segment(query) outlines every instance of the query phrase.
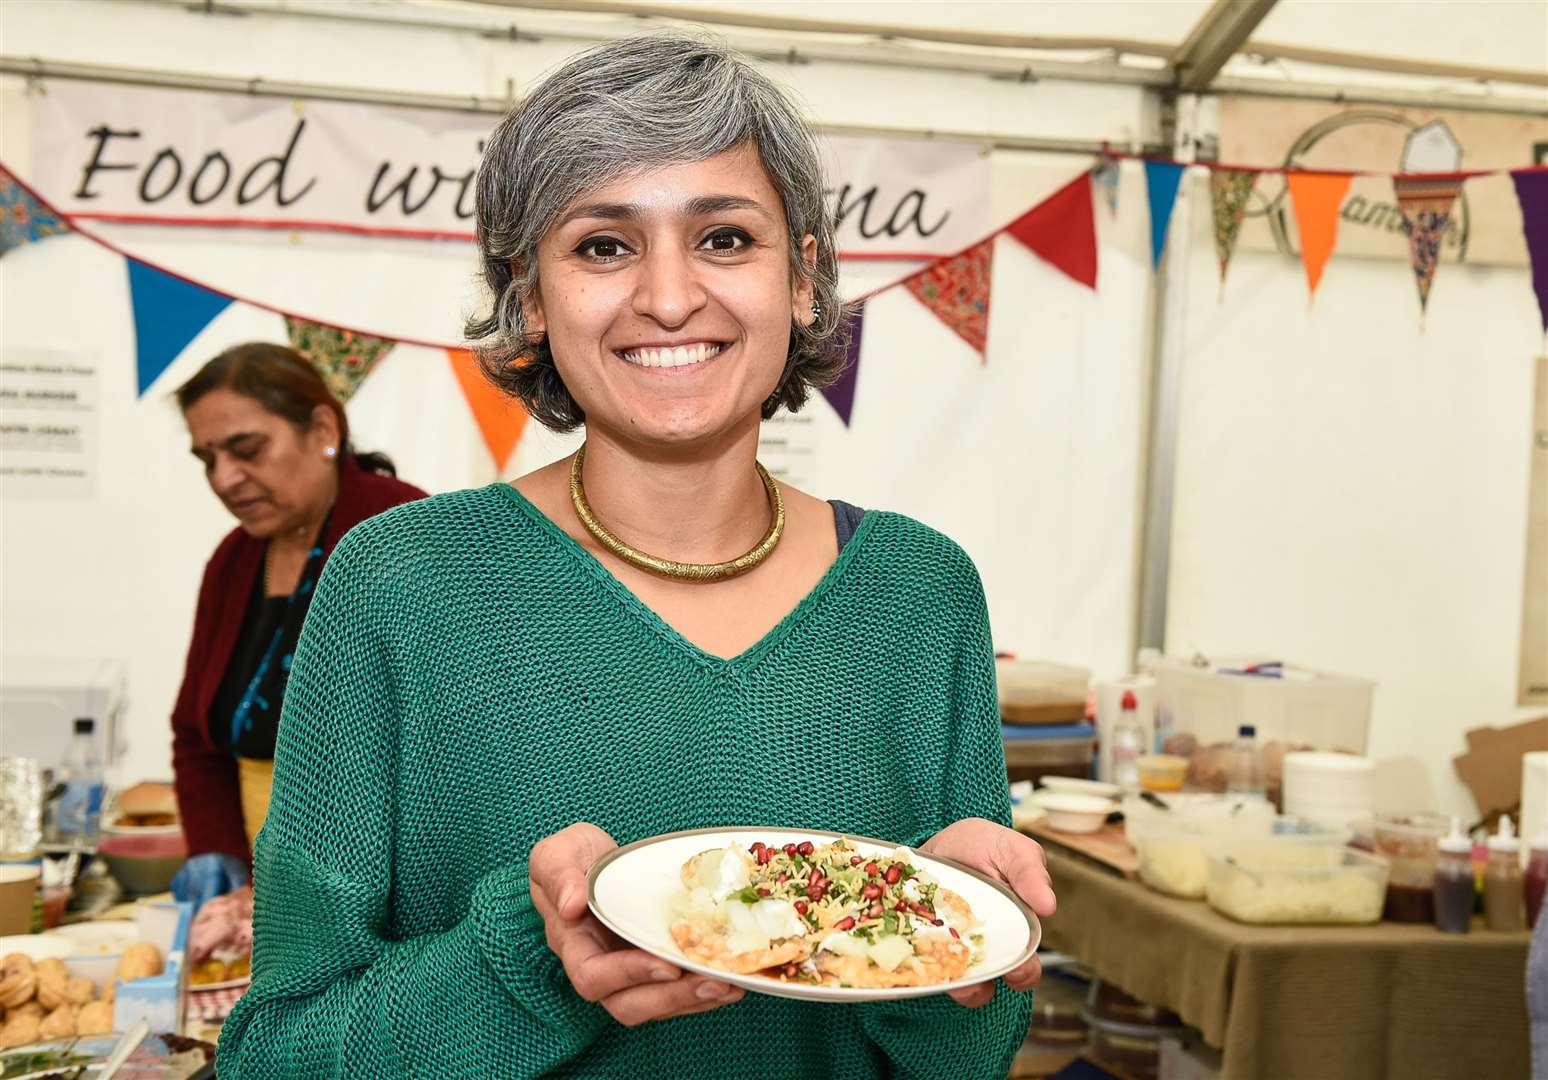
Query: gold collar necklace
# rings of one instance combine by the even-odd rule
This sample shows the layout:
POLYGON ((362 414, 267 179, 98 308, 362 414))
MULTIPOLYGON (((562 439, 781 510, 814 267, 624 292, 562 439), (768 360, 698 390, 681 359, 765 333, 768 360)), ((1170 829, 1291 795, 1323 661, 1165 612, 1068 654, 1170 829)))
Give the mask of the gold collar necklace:
POLYGON ((770 555, 781 538, 786 523, 782 499, 776 483, 762 465, 755 461, 755 466, 767 492, 772 518, 768 531, 753 549, 733 560, 710 564, 683 563, 660 558, 633 548, 610 532, 598 521, 585 497, 582 476, 585 448, 584 443, 573 458, 570 476, 571 499, 580 521, 596 540, 609 551, 631 565, 673 579, 696 582, 714 582, 736 577, 756 567, 770 555))

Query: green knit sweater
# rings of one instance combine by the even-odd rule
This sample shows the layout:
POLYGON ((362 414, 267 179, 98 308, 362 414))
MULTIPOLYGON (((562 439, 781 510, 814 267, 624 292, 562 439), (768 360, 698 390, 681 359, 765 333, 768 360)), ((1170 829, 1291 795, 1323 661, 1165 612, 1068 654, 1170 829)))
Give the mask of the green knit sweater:
POLYGON ((730 661, 707 654, 680 636, 511 486, 498 484, 402 505, 354 528, 329 558, 304 627, 285 696, 271 808, 257 847, 254 983, 223 1028, 218 1059, 221 1080, 309 1077, 637 1077, 732 1078, 1003 1077, 1029 1026, 1031 995, 1000 988, 992 1005, 971 1011, 942 996, 893 1003, 809 1004, 754 993, 717 1011, 626 1028, 572 991, 529 896, 526 859, 535 842, 575 822, 594 822, 622 844, 677 829, 749 824, 843 831, 917 845, 949 823, 970 816, 1009 821, 986 602, 974 565, 951 540, 904 516, 872 511, 812 593, 760 642, 730 661))

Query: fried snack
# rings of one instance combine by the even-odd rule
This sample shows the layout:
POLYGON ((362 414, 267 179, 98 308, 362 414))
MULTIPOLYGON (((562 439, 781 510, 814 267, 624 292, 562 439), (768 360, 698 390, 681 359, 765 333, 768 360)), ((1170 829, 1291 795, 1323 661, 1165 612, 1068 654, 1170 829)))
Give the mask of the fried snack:
POLYGON ((56 958, 48 958, 37 962, 34 969, 36 984, 36 997, 39 1004, 46 1012, 51 1012, 67 1001, 66 993, 70 979, 69 973, 63 962, 56 958))
POLYGON ((234 979, 247 978, 251 976, 251 955, 247 954, 228 962, 227 967, 227 978, 234 979))
POLYGON ((19 1015, 13 1019, 9 1019, 0 1030, 0 1049, 19 1047, 40 1041, 41 1037, 41 1020, 31 1015, 19 1015))
POLYGON ((83 976, 69 978, 66 986, 65 999, 71 1005, 77 1007, 90 1003, 94 996, 94 985, 90 979, 83 976))
POLYGON ((115 979, 129 981, 159 975, 163 969, 163 963, 160 951, 153 944, 138 942, 126 948, 121 956, 115 971, 115 979))
POLYGON ((191 969, 189 981, 191 986, 205 986, 225 981, 229 978, 227 964, 221 960, 213 958, 191 969))
POLYGON ((116 995, 116 979, 111 977, 102 981, 100 992, 100 1001, 110 1004, 114 1002, 116 995))
POLYGON ((84 1036, 108 1034, 114 1029, 114 1012, 113 1005, 107 1001, 91 1002, 81 1008, 76 1019, 77 1034, 84 1036))
POLYGON ((72 1037, 77 1034, 77 1021, 75 1007, 65 1003, 47 1015, 41 1023, 40 1034, 44 1039, 59 1039, 72 1037))
POLYGON ((7 1022, 22 1016, 30 1016, 40 1021, 45 1017, 47 1011, 35 999, 11 1009, 5 1010, 5 1018, 7 1022))
POLYGON ((21 953, 14 953, 6 956, 0 964, 0 1006, 9 1009, 14 1008, 33 998, 37 985, 35 967, 31 958, 21 953))
POLYGON ((670 928, 675 942, 690 959, 738 974, 749 974, 765 969, 803 960, 810 954, 811 946, 803 937, 789 938, 765 948, 738 952, 731 949, 726 929, 712 920, 684 919, 676 922, 670 928))

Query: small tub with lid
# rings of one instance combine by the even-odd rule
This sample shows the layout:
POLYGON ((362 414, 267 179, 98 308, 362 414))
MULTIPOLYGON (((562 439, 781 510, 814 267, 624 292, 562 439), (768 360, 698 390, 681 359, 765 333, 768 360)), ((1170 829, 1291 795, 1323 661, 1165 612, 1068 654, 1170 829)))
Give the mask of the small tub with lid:
POLYGON ((1228 845, 1210 854, 1206 896, 1211 907, 1233 919, 1252 924, 1368 924, 1380 920, 1389 871, 1384 860, 1346 847, 1303 843, 1290 838, 1274 837, 1259 841, 1228 845))

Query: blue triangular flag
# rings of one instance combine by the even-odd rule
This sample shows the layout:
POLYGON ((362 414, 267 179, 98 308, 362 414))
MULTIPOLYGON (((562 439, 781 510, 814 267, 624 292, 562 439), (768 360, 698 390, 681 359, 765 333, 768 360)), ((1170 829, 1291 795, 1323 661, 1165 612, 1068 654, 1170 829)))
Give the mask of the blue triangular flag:
POLYGON ((232 302, 231 298, 163 272, 131 258, 127 262, 136 337, 137 394, 141 396, 193 339, 232 302))
POLYGON ((858 374, 864 315, 864 303, 845 312, 843 319, 846 324, 846 363, 838 379, 831 385, 823 388, 821 392, 838 414, 846 427, 850 424, 858 374))
POLYGON ((1151 214, 1151 233, 1153 266, 1158 267, 1183 170, 1185 166, 1174 162, 1156 161, 1145 161, 1146 184, 1151 214))

